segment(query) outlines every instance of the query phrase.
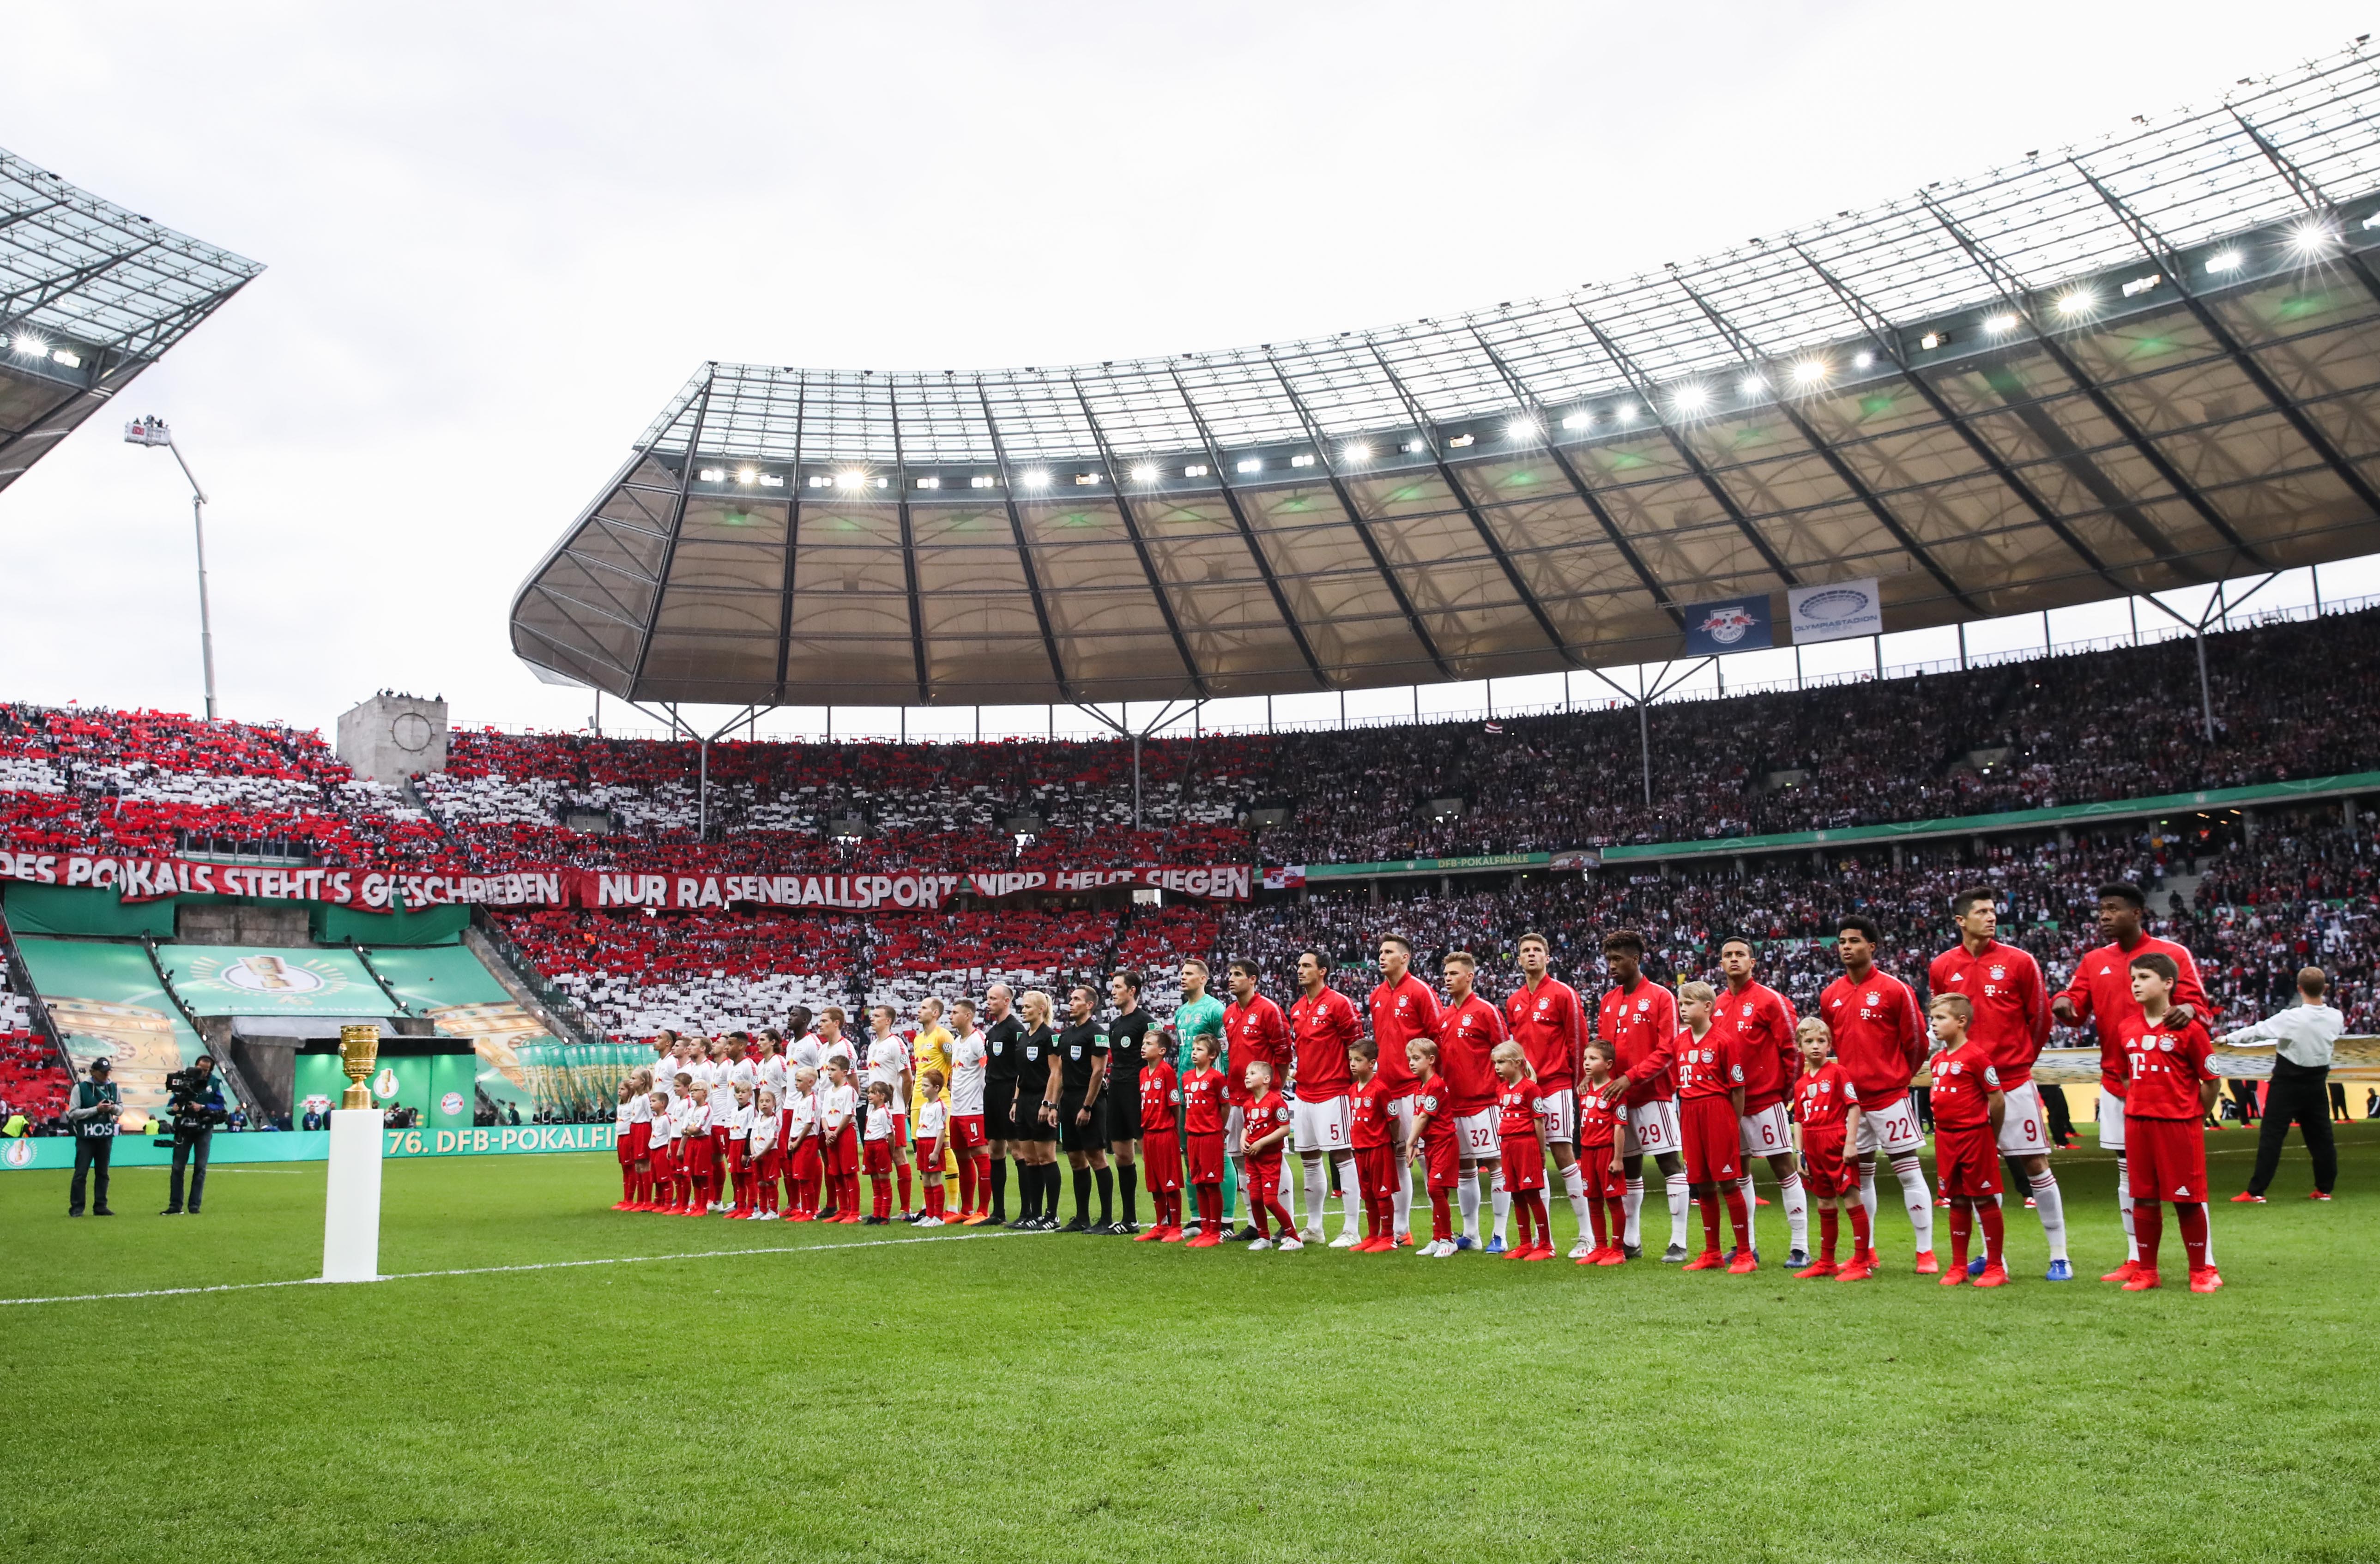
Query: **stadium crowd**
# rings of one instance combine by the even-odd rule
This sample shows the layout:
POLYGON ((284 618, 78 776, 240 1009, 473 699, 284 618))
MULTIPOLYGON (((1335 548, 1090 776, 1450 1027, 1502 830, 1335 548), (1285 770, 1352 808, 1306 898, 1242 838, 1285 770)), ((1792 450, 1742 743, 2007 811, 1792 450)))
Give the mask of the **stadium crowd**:
POLYGON ((1361 862, 1726 836, 1936 818, 2360 771, 2380 767, 2380 609, 2218 633, 2207 640, 2217 728, 2211 744, 2198 732, 2196 661, 2186 640, 1983 667, 1884 686, 1858 684, 1656 706, 1649 720, 1656 802, 1644 804, 1636 715, 1624 709, 1352 730, 1154 738, 1145 746, 1142 826, 1133 826, 1130 748, 1120 741, 921 745, 723 742, 709 746, 707 827, 696 796, 703 758, 693 743, 455 731, 446 770, 415 781, 425 811, 348 772, 313 733, 140 712, 0 706, 0 844, 21 851, 296 852, 327 867, 458 872, 562 867, 656 872, 878 872, 890 869, 1151 863, 1361 862), (1288 809, 1288 823, 1251 830, 1257 808, 1288 809))

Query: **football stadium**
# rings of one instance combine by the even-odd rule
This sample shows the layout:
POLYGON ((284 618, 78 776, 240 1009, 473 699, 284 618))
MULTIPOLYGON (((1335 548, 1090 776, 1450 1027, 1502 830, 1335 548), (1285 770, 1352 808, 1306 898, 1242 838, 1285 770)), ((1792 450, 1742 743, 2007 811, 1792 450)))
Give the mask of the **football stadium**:
POLYGON ((607 470, 532 462, 542 513, 492 521, 457 569, 512 579, 502 676, 583 705, 577 726, 489 721, 492 700, 375 690, 304 725, 217 703, 216 638, 312 656, 288 623, 209 600, 210 494, 174 431, 273 274, 9 152, 0 164, 0 538, 53 525, 41 464, 125 436, 190 503, 204 701, 180 666, 110 701, 0 696, 0 1315, 14 1325, 1 1543, 21 1558, 2380 1558, 2380 1433, 2356 1402, 2380 1255, 2380 57, 2362 41, 2041 152, 1629 276, 1393 325, 1211 351, 1013 369, 819 368, 705 358, 685 380, 617 388, 654 412, 607 470))

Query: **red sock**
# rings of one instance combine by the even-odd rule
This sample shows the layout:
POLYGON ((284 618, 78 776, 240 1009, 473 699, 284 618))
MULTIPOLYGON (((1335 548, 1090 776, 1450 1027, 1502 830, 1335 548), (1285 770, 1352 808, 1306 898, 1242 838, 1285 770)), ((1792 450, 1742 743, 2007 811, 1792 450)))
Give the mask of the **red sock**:
POLYGON ((2190 1269, 2193 1274, 2209 1268, 2207 1253, 2209 1234, 2207 1208, 2204 1204, 2178 1204, 2176 1209, 2190 1269))
POLYGON ((1751 1249, 1749 1213, 1742 1186, 1737 1183, 1724 1184, 1721 1192, 1727 1206, 1737 1248, 1747 1255, 1751 1249))
POLYGON ((1839 1239, 1840 1224, 1840 1214, 1831 1205, 1821 1208, 1821 1244, 1820 1258, 1828 1264, 1834 1260, 1839 1239))
POLYGON ((1433 1189, 1429 1193, 1432 1214, 1433 1242, 1450 1241, 1453 1237, 1449 1191, 1433 1189))
POLYGON ((632 1165, 624 1163, 621 1167, 622 1187, 622 1201, 626 1202, 633 1202, 635 1198, 635 1172, 632 1165))
POLYGON ((2139 1264, 2142 1269, 2153 1271, 2157 1268, 2157 1254, 2162 1233, 2162 1206, 2155 1201, 2143 1200, 2134 1202, 2134 1234, 2140 1253, 2139 1264))
POLYGON ((1974 1219, 1974 1202, 1961 1198, 1954 1200, 1950 1209, 1953 1264, 1955 1271, 1962 1274, 1967 1262, 1974 1219))
POLYGON ((1296 1231, 1293 1216, 1282 1204, 1277 1191, 1268 1199, 1267 1206, 1281 1236, 1285 1238, 1293 1236, 1296 1231))
POLYGON ((1719 1245, 1719 1208, 1718 1197, 1714 1194, 1694 1196, 1705 1235, 1706 1252, 1718 1252, 1719 1245))
POLYGON ((1608 1233, 1603 1202, 1599 1197, 1590 1196, 1587 1202, 1594 1248, 1598 1250, 1608 1247, 1608 1233))
POLYGON ((910 1165, 905 1161, 896 1164, 901 1209, 905 1216, 912 1210, 912 1176, 910 1165))
POLYGON ((974 1214, 977 1186, 975 1158, 970 1155, 961 1155, 958 1170, 962 1217, 974 1214))
POLYGON ((1624 1247, 1625 1212, 1622 1196, 1609 1196, 1604 1203, 1608 1231, 1613 1247, 1624 1247))
POLYGON ((1196 1187, 1196 1203, 1203 1231, 1215 1232, 1220 1231, 1220 1190, 1218 1184, 1202 1184, 1196 1187))
POLYGON ((1545 1196, 1541 1189, 1524 1192, 1522 1199, 1524 1239, 1524 1246, 1548 1244, 1550 1241, 1550 1225, 1545 1203, 1545 1196), (1535 1239, 1529 1240, 1527 1223, 1533 1219, 1535 1225, 1535 1239))
POLYGON ((2003 1261, 2004 1214, 1998 1203, 1978 1203, 1978 1212, 1984 1233, 1986 1263, 1990 1266, 2001 1266, 2003 1261))
POLYGON ((1853 1259, 1865 1255, 1871 1246, 1872 1239, 1870 1221, 1864 1202, 1855 1199, 1849 1204, 1849 1213, 1853 1237, 1853 1259))

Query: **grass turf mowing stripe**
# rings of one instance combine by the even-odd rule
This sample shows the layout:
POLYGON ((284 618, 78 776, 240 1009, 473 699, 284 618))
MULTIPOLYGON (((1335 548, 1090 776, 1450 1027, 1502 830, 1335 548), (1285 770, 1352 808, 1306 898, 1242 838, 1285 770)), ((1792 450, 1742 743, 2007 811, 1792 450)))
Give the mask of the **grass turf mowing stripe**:
MULTIPOLYGON (((380 1282, 700 1259, 753 1255, 798 1254, 1026 1236, 1018 1232, 1001 1231, 941 1235, 831 1243, 741 1248, 654 1255, 634 1255, 394 1273, 371 1279, 380 1282)), ((319 1277, 250 1282, 55 1296, 0 1299, 0 1307, 141 1299, 322 1285, 355 1285, 350 1283, 326 1283, 319 1277)))

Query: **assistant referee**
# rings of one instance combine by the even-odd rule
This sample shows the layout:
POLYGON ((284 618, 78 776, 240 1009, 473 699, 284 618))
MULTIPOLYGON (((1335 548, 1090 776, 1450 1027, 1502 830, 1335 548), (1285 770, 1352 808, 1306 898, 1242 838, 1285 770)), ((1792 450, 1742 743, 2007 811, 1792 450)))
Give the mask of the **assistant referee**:
POLYGON ((1075 1216, 1062 1231, 1105 1234, 1113 1233, 1113 1182, 1107 1158, 1108 1128, 1104 1089, 1110 1043, 1106 1030, 1095 1018, 1097 997, 1090 987, 1079 984, 1068 991, 1068 1024, 1056 1036, 1056 1069, 1046 1091, 1054 1100, 1061 1147, 1066 1152, 1073 1173, 1075 1216), (1099 1197, 1099 1218, 1096 1225, 1089 1220, 1090 1193, 1095 1177, 1099 1197))

